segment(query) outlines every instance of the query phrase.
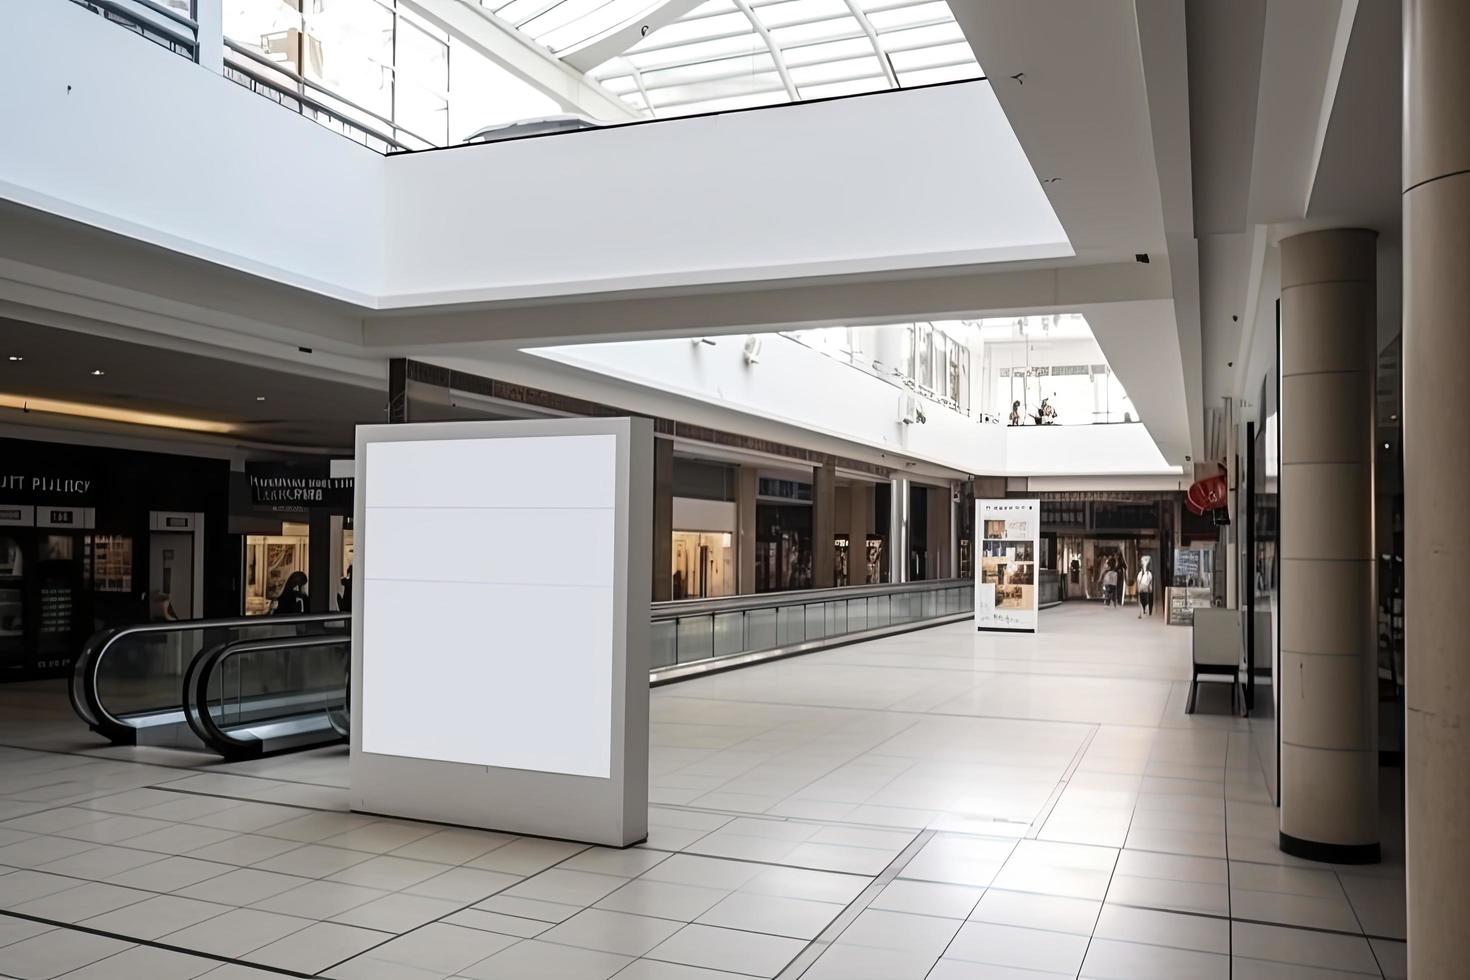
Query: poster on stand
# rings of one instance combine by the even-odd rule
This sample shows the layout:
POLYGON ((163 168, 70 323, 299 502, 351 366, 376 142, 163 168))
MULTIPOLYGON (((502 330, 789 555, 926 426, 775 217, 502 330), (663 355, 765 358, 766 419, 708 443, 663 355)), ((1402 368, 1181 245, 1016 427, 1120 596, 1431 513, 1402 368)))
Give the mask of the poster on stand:
POLYGON ((975 622, 978 630, 992 630, 1033 632, 1037 630, 1039 602, 1037 561, 1040 551, 1040 501, 1035 499, 976 500, 976 526, 979 559, 976 568, 975 622))

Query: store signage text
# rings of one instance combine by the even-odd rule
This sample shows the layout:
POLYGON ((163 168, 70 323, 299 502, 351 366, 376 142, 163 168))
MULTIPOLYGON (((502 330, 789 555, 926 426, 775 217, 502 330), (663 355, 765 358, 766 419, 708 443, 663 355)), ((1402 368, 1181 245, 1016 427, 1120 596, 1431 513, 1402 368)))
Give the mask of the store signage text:
POLYGON ((0 493, 8 491, 23 491, 34 494, 49 494, 83 496, 89 493, 93 485, 93 481, 89 479, 69 478, 41 475, 13 474, 0 474, 0 493))
POLYGON ((247 473, 250 485, 252 504, 258 506, 298 506, 349 509, 353 506, 354 480, 350 477, 333 477, 306 467, 278 464, 247 464, 247 473))

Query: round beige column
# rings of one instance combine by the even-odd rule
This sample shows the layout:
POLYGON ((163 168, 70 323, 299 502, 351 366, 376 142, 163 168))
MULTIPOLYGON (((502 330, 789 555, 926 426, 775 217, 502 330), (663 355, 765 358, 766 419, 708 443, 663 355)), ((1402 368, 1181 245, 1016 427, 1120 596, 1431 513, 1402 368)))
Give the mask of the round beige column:
POLYGON ((1376 232, 1348 229, 1306 233, 1281 241, 1281 463, 1280 486, 1281 570, 1280 782, 1282 850, 1299 857, 1343 863, 1374 863, 1379 857, 1377 709, 1373 504, 1374 386, 1376 363, 1376 232))
POLYGON ((1403 155, 1404 326, 1403 335, 1404 406, 1406 721, 1406 811, 1409 975, 1417 980, 1464 975, 1470 960, 1470 694, 1470 646, 1462 581, 1470 528, 1462 497, 1470 481, 1470 416, 1465 407, 1470 374, 1470 108, 1470 4, 1462 0, 1405 0, 1403 155))

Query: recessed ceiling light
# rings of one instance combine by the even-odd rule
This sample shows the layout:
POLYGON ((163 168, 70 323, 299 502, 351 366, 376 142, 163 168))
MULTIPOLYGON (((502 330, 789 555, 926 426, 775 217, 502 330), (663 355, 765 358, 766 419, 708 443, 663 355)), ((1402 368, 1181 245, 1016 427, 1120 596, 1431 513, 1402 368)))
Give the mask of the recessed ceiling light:
POLYGON ((266 396, 263 395, 259 395, 254 398, 258 402, 262 402, 266 400, 266 396))
POLYGON ((24 357, 20 355, 9 355, 8 360, 11 362, 20 362, 24 360, 24 357))
POLYGON ((94 369, 89 373, 93 376, 101 376, 105 375, 105 371, 101 369, 94 369))

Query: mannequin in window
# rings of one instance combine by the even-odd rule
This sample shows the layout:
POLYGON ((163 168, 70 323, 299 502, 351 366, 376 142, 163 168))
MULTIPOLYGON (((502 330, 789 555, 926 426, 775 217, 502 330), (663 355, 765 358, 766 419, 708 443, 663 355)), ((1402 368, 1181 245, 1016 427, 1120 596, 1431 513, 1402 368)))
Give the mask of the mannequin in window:
POLYGON ((1013 402, 1011 411, 1009 415, 1009 425, 1014 426, 1019 426, 1023 423, 1020 408, 1021 402, 1017 400, 1013 402))
POLYGON ((1054 406, 1050 402, 1048 396, 1042 399, 1038 418, 1039 424, 1046 425, 1051 425, 1056 424, 1057 416, 1057 412, 1054 406))

